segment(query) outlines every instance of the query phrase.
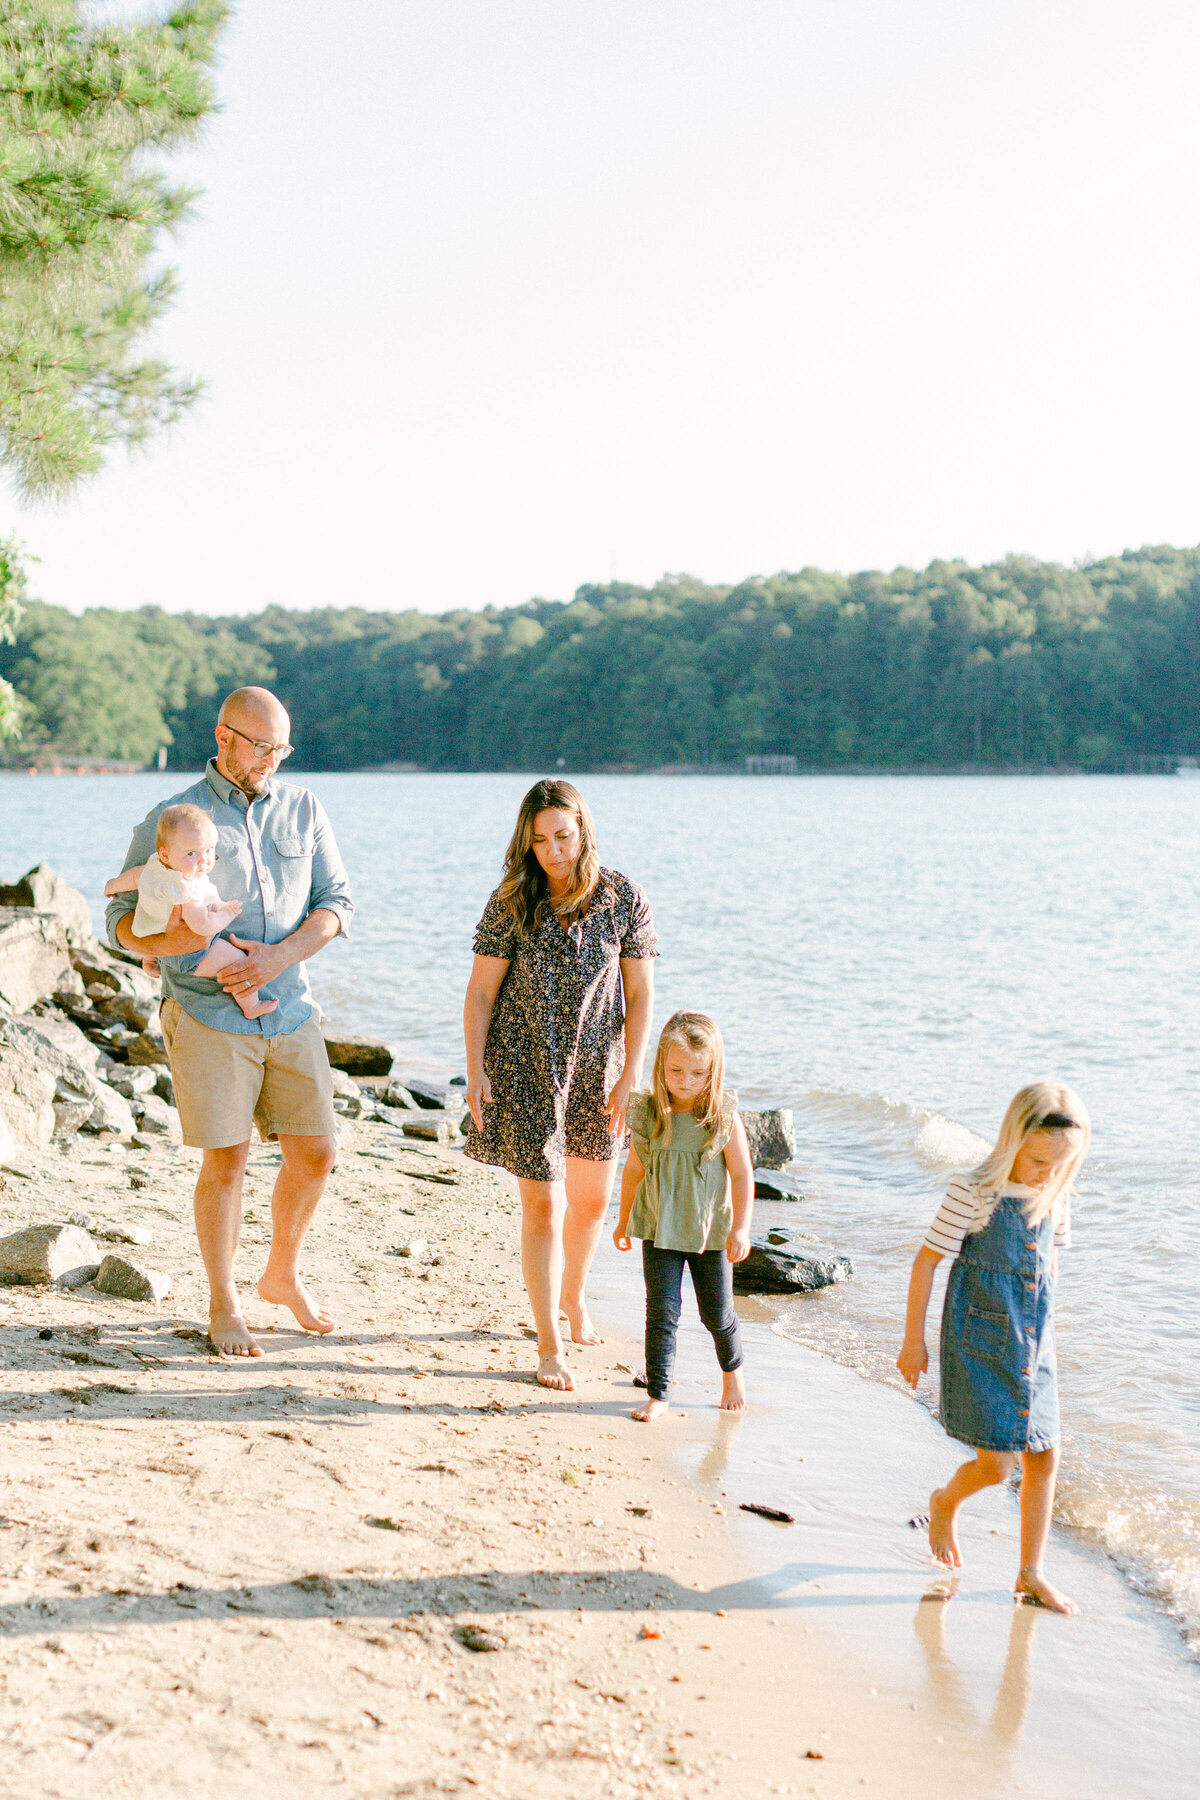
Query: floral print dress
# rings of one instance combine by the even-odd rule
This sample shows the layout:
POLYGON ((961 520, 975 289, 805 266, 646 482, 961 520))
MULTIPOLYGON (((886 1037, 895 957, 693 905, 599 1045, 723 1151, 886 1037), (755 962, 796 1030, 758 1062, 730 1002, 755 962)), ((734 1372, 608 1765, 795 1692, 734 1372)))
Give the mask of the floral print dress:
POLYGON ((471 1124, 466 1141, 466 1156, 529 1180, 562 1180, 567 1156, 600 1161, 611 1160, 618 1148, 604 1111, 607 1096, 624 1068, 624 1007, 619 961, 656 956, 656 939, 649 905, 640 887, 616 871, 603 867, 588 913, 565 930, 548 907, 528 938, 519 939, 512 917, 493 892, 477 928, 474 953, 509 960, 489 1024, 483 1060, 493 1099, 483 1105, 483 1131, 471 1124))

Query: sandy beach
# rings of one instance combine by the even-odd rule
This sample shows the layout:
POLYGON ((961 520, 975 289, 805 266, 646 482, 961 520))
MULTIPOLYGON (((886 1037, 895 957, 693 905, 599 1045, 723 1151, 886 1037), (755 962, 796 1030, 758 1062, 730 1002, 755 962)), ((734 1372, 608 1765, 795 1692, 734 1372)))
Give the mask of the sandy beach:
MULTIPOLYGON (((195 1155, 171 1143, 145 1152, 83 1139, 30 1157, 0 1193, 0 1231, 72 1215, 153 1232, 140 1258, 174 1276, 175 1294, 157 1307, 79 1291, 9 1288, 0 1293, 4 1446, 0 1507, 0 1794, 23 1800, 243 1796, 597 1795, 933 1794, 1184 1795, 1199 1747, 1194 1682, 1159 1615, 1086 1548, 1068 1551, 1088 1612, 1070 1623, 1014 1611, 1005 1591, 1015 1526, 1007 1496, 979 1509, 969 1542, 983 1557, 952 1606, 920 1598, 934 1579, 896 1483, 940 1475, 953 1453, 912 1404, 772 1335, 765 1308, 744 1301, 752 1387, 774 1356, 802 1369, 814 1406, 810 1440, 788 1445, 761 1404, 740 1423, 717 1415, 705 1341, 684 1329, 677 1412, 652 1430, 631 1422, 639 1293, 634 1269, 606 1252, 596 1278, 604 1348, 573 1353, 578 1392, 556 1396, 535 1387, 517 1254, 515 1193, 456 1152, 418 1146, 381 1123, 344 1122, 340 1161, 310 1239, 309 1280, 340 1321, 334 1337, 308 1338, 272 1307, 250 1306, 267 1355, 245 1364, 206 1352, 202 1287, 189 1214, 195 1155), (764 1498, 795 1511, 796 1526, 775 1527, 736 1509, 764 1498)), ((241 1269, 248 1284, 263 1256, 276 1151, 255 1145, 247 1188, 241 1269)))

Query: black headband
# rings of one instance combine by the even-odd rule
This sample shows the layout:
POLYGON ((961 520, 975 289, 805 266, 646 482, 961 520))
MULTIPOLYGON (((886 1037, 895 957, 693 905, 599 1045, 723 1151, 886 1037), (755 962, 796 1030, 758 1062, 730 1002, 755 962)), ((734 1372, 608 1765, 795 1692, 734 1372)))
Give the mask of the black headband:
POLYGON ((1079 1122, 1074 1120, 1069 1116, 1060 1112, 1052 1112, 1043 1117, 1035 1129, 1040 1130, 1066 1130, 1079 1128, 1079 1122))

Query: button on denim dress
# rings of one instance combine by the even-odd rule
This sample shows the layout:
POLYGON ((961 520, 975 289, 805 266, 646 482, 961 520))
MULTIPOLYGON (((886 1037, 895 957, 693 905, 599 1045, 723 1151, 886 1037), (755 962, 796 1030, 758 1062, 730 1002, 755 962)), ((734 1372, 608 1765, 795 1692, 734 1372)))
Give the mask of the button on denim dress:
POLYGON ((1038 1451, 1054 1447, 1060 1436, 1057 1369, 1053 1318, 1054 1284, 1051 1275, 1054 1229, 1052 1214, 1030 1228, 1020 1197, 1002 1196, 984 1230, 967 1234, 950 1271, 941 1325, 941 1421, 948 1434, 971 1447, 1001 1452, 1038 1451))

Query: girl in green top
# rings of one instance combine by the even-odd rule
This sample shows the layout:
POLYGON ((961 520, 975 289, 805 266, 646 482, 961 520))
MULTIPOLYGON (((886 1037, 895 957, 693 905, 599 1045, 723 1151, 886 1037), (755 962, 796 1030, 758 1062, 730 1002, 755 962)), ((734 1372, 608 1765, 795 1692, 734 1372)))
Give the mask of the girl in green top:
POLYGON ((753 1194, 753 1170, 744 1127, 736 1111, 736 1097, 724 1089, 724 1050, 720 1032, 711 1018, 697 1012, 676 1012, 665 1025, 656 1051, 651 1092, 632 1095, 626 1114, 631 1143, 623 1175, 619 1217, 613 1240, 620 1251, 631 1250, 631 1238, 641 1237, 647 1299, 646 1328, 647 1401, 631 1416, 647 1423, 666 1411, 681 1307, 683 1268, 689 1267, 702 1321, 712 1335, 723 1374, 722 1410, 741 1411, 745 1404, 741 1346, 732 1297, 731 1265, 747 1257, 753 1194))

